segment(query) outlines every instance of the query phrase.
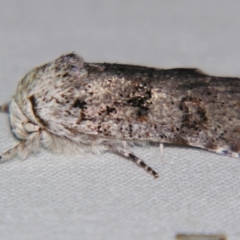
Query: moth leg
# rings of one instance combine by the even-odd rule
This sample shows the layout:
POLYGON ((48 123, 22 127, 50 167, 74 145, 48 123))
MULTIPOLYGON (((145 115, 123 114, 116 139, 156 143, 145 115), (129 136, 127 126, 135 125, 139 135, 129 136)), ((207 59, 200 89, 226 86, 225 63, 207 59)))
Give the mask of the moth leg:
POLYGON ((122 142, 124 149, 127 149, 128 148, 127 141, 122 141, 122 142))
POLYGON ((25 141, 22 141, 14 147, 3 153, 0 157, 0 159, 1 163, 2 163, 15 157, 16 157, 16 156, 19 150, 20 152, 23 147, 25 141))
POLYGON ((163 155, 164 147, 163 143, 159 143, 159 147, 161 158, 163 155))
POLYGON ((26 140, 21 140, 19 144, 5 152, 0 156, 0 163, 2 163, 13 158, 17 156, 21 159, 26 159, 29 154, 38 150, 40 146, 40 134, 39 132, 35 132, 31 134, 30 134, 26 140))
POLYGON ((9 103, 1 105, 0 106, 0 112, 3 112, 8 113, 9 109, 9 103))
POLYGON ((156 172, 141 159, 136 156, 133 154, 129 152, 127 158, 129 159, 142 168, 147 172, 153 176, 154 178, 158 178, 159 176, 157 172, 156 172))
POLYGON ((132 153, 125 149, 120 148, 113 146, 109 146, 111 152, 113 152, 121 156, 130 160, 142 168, 147 172, 153 176, 154 178, 158 178, 159 176, 157 172, 156 172, 141 159, 136 156, 132 153))

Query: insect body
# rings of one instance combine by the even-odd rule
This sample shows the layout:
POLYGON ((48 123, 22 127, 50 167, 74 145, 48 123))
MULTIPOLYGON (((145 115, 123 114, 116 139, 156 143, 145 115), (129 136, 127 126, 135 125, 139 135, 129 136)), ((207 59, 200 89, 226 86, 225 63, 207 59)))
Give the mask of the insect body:
POLYGON ((19 82, 16 92, 9 105, 3 106, 2 110, 8 108, 13 133, 21 140, 18 145, 2 154, 1 161, 5 161, 17 156, 22 159, 26 158, 30 153, 38 150, 41 146, 53 152, 78 152, 82 149, 95 152, 109 151, 122 156, 131 160, 157 178, 157 173, 127 149, 126 145, 144 142, 171 143, 198 147, 222 154, 238 157, 240 150, 240 79, 209 76, 195 69, 160 69, 129 65, 101 63, 87 63, 78 55, 71 53, 62 56, 51 62, 33 69, 19 82))

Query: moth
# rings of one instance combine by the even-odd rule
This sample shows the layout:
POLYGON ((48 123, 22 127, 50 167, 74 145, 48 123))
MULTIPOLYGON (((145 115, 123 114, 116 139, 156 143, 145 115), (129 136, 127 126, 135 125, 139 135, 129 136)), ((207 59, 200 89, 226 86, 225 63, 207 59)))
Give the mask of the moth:
POLYGON ((140 158, 130 151, 128 146, 151 142, 161 144, 166 143, 199 147, 216 153, 235 157, 239 157, 240 147, 240 78, 217 77, 208 75, 196 69, 179 68, 171 69, 162 69, 131 65, 104 63, 85 63, 82 57, 74 53, 70 53, 61 56, 53 61, 33 69, 25 75, 18 85, 16 92, 9 103, 1 107, 2 111, 9 112, 12 131, 20 141, 16 146, 1 155, 1 162, 17 157, 24 159, 31 153, 42 147, 52 152, 74 152, 81 153, 82 151, 99 152, 107 151, 117 154, 134 162, 156 178, 159 175, 140 158))

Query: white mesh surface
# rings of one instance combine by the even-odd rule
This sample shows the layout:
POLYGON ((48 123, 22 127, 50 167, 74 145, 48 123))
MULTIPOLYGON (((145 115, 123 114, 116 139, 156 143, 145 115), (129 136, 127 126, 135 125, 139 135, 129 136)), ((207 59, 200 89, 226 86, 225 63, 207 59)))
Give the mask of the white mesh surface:
MULTIPOLYGON (((203 150, 166 146, 162 160, 158 148, 152 147, 132 149, 136 155, 140 156, 159 173, 160 178, 155 180, 136 165, 120 157, 110 154, 97 155, 87 154, 72 157, 52 155, 43 150, 38 154, 30 157, 25 161, 14 160, 0 166, 0 239, 8 240, 77 239, 126 239, 172 240, 178 233, 205 234, 225 234, 229 240, 236 240, 240 238, 240 160, 213 154, 203 150)), ((14 92, 19 79, 32 67, 53 59, 62 53, 74 50, 80 54, 88 61, 116 61, 168 67, 181 66, 196 66, 214 74, 240 75, 239 64, 240 60, 239 35, 240 16, 239 11, 240 5, 238 1, 203 0, 199 1, 153 1, 62 1, 23 1, 11 0, 0 2, 1 51, 0 60, 0 102, 6 102, 14 92)), ((17 144, 10 131, 7 115, 0 113, 0 153, 17 144)))

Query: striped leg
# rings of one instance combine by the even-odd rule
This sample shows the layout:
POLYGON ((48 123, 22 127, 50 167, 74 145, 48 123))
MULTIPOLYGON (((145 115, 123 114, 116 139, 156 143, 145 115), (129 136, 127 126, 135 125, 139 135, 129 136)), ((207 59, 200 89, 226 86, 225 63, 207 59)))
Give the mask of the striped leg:
POLYGON ((115 153, 121 156, 130 160, 142 168, 147 172, 153 176, 154 178, 158 178, 159 176, 157 172, 156 172, 150 167, 141 159, 136 156, 132 153, 125 149, 117 147, 113 145, 108 145, 110 151, 115 153))
POLYGON ((147 172, 153 176, 154 178, 158 178, 159 176, 157 172, 156 172, 144 162, 144 161, 133 154, 132 153, 128 153, 128 157, 126 157, 142 168, 147 172))

